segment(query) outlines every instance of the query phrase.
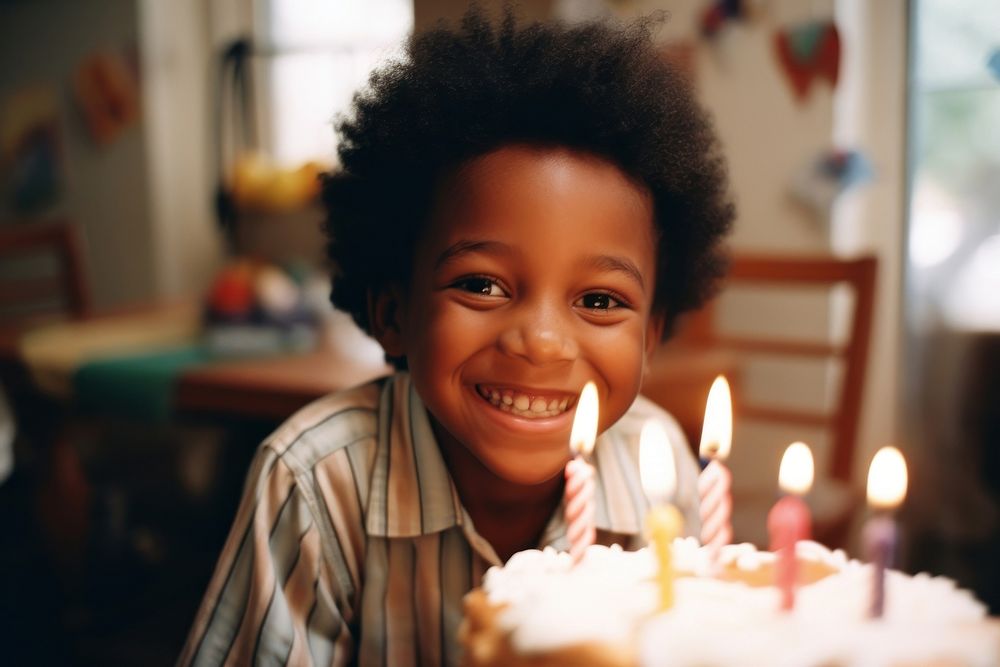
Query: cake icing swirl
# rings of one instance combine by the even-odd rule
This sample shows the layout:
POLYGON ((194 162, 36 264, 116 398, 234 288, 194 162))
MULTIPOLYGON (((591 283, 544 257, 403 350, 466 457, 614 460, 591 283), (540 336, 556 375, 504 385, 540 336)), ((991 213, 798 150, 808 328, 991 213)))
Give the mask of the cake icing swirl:
MULTIPOLYGON (((710 577, 711 565, 706 551, 692 538, 683 538, 673 544, 675 568, 681 573, 675 584, 676 604, 666 613, 656 613, 655 559, 647 549, 627 553, 616 547, 591 546, 575 569, 567 554, 548 550, 517 553, 503 568, 491 568, 482 585, 492 603, 504 606, 497 620, 517 651, 528 654, 552 651, 576 644, 593 643, 638 647, 638 659, 642 667, 676 667, 686 665, 856 665, 867 667, 913 662, 919 664, 939 657, 954 665, 1000 665, 999 633, 977 631, 986 615, 986 607, 949 579, 925 575, 909 576, 897 571, 888 572, 886 617, 875 622, 866 616, 873 568, 812 541, 798 544, 798 559, 820 565, 832 574, 799 589, 795 611, 779 613, 779 592, 771 586, 754 586, 710 577)), ((739 576, 762 572, 774 564, 774 555, 747 545, 730 545, 722 549, 719 562, 739 576)))

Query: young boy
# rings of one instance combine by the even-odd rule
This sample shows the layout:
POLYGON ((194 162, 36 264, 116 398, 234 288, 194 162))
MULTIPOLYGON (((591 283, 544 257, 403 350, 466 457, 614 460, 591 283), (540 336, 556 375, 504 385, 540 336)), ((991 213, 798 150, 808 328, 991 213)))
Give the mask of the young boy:
POLYGON ((595 381, 601 402, 600 435, 595 452, 597 542, 639 547, 646 508, 637 470, 637 433, 646 418, 661 419, 672 437, 680 480, 675 501, 686 518, 688 534, 698 534, 697 467, 674 420, 638 395, 646 358, 681 313, 702 303, 724 268, 719 245, 733 218, 722 163, 711 127, 682 79, 657 56, 647 22, 620 29, 599 25, 518 27, 510 17, 498 29, 473 10, 456 32, 440 28, 411 40, 406 58, 377 72, 355 101, 354 116, 340 124, 342 169, 325 180, 331 258, 337 270, 332 299, 380 342, 400 372, 388 379, 320 400, 299 412, 263 444, 249 475, 245 497, 180 661, 184 664, 267 664, 454 665, 460 659, 456 639, 463 595, 479 583, 485 570, 524 548, 568 547, 561 500, 576 398, 586 381, 595 381))

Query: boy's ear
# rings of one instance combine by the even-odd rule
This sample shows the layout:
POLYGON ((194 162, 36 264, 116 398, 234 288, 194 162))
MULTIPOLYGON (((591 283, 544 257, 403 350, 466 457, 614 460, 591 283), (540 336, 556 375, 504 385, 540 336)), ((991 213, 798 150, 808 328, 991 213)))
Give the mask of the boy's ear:
POLYGON ((645 361, 648 362, 652 354, 661 343, 665 325, 665 315, 661 313, 652 313, 647 323, 645 346, 645 361))
POLYGON ((401 291, 395 286, 389 286, 368 294, 368 313, 373 337, 380 343, 388 357, 401 358, 405 356, 401 323, 402 305, 401 291))

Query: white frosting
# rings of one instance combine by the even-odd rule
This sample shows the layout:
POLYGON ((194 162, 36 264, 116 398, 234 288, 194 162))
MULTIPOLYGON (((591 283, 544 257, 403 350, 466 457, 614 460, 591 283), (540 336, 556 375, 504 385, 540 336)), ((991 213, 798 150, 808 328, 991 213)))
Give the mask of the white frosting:
MULTIPOLYGON (((648 549, 627 553, 616 547, 591 546, 579 566, 573 569, 568 554, 548 550, 517 553, 504 568, 490 568, 482 586, 493 602, 508 604, 499 617, 500 626, 509 632, 513 646, 524 653, 543 652, 583 642, 637 643, 642 667, 774 665, 794 667, 833 664, 873 667, 920 659, 945 658, 972 666, 1000 665, 1000 633, 974 625, 986 617, 986 608, 949 579, 888 571, 885 617, 877 622, 866 618, 872 580, 872 568, 813 542, 799 543, 798 557, 826 563, 839 572, 798 591, 793 613, 780 613, 777 588, 756 588, 703 576, 711 569, 705 552, 692 537, 674 541, 674 567, 700 575, 675 580, 675 607, 664 613, 655 613, 658 593, 654 579, 657 564, 648 549)), ((721 561, 751 572, 775 557, 747 545, 732 545, 722 549, 721 561)))

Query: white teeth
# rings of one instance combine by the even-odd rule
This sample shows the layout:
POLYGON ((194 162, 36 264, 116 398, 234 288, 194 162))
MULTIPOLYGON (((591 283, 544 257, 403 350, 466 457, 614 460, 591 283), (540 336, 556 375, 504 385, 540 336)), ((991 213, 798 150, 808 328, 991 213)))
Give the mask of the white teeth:
POLYGON ((567 408, 570 401, 568 397, 561 399, 545 399, 541 397, 532 397, 526 394, 516 393, 510 390, 495 389, 479 385, 478 390, 484 399, 503 411, 519 416, 536 418, 556 416, 564 412, 567 408))

